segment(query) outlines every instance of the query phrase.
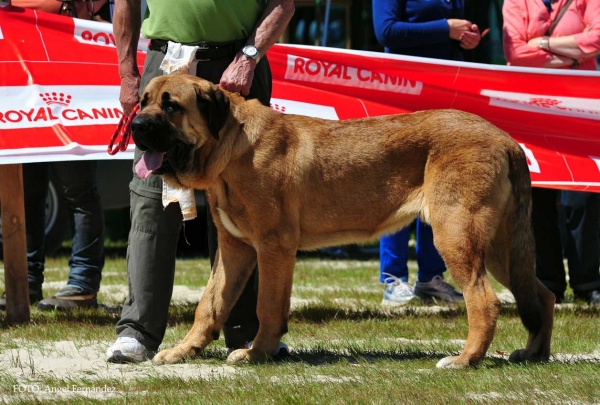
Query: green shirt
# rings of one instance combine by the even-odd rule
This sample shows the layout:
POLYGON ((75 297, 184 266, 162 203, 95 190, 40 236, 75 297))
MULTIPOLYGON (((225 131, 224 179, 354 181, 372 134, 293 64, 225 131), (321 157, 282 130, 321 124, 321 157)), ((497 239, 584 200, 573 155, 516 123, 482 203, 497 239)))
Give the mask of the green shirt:
POLYGON ((183 43, 190 43, 202 41, 213 42, 225 42, 248 38, 253 31, 264 9, 265 0, 147 0, 147 9, 142 25, 142 35, 148 39, 160 39, 183 43))

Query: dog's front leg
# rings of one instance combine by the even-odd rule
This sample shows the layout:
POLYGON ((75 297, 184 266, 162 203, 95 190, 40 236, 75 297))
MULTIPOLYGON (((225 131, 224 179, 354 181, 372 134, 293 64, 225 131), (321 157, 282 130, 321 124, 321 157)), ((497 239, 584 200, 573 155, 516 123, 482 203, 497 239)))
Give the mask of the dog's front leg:
POLYGON ((258 362, 265 361, 276 352, 281 336, 287 332, 287 326, 289 315, 293 276, 293 271, 295 263, 295 249, 284 249, 279 247, 272 250, 265 249, 258 252, 259 283, 257 313, 260 324, 259 330, 250 349, 240 349, 230 353, 227 362, 258 362))
POLYGON ((219 247, 210 277, 205 291, 197 307, 193 326, 181 343, 175 348, 160 351, 153 359, 154 364, 175 363, 196 356, 201 350, 218 337, 219 333, 228 317, 231 310, 241 294, 256 264, 256 252, 252 247, 247 245, 228 234, 223 236, 219 235, 219 247))

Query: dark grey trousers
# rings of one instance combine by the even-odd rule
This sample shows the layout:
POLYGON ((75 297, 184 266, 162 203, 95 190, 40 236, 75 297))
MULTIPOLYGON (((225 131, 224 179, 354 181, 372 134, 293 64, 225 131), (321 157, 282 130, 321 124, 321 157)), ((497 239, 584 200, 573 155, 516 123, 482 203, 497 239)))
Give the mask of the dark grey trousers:
MULTIPOLYGON (((127 274, 129 293, 122 310, 121 317, 116 326, 118 336, 135 338, 149 350, 157 350, 164 338, 168 317, 168 311, 173 289, 177 243, 182 224, 182 217, 179 204, 171 204, 164 210, 162 204, 162 181, 160 176, 152 175, 142 181, 133 170, 133 179, 130 184, 131 224, 127 254, 127 274)), ((256 312, 257 288, 257 269, 255 271, 225 324, 224 331, 226 346, 232 348, 238 348, 255 338, 259 324, 256 312)), ((257 98, 265 105, 269 106, 271 94, 271 74, 268 62, 265 56, 257 66, 249 98, 257 98)), ((233 59, 232 57, 215 60, 197 62, 197 75, 218 84, 222 74, 233 59)), ((158 68, 164 56, 163 52, 148 50, 140 88, 144 89, 151 79, 162 74, 158 68)), ((216 229, 209 210, 207 210, 209 252, 212 266, 217 248, 216 229)), ((141 157, 141 153, 136 147, 134 161, 134 166, 141 157)))

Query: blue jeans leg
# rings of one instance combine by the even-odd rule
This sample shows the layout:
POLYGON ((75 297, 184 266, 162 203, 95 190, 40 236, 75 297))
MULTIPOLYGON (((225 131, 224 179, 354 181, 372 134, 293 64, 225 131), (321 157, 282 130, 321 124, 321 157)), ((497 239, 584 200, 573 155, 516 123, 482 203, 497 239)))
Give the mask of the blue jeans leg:
POLYGON ((71 256, 69 262, 70 272, 67 284, 77 286, 87 291, 95 293, 100 289, 101 274, 104 264, 104 217, 97 185, 96 177, 97 161, 73 161, 69 162, 58 162, 51 164, 60 182, 60 192, 66 201, 69 209, 73 214, 74 224, 74 233, 71 256))
POLYGON ((410 227, 405 227, 405 228, 392 235, 386 235, 380 239, 380 281, 383 282, 387 276, 383 273, 387 273, 401 279, 406 282, 408 281, 408 268, 407 264, 408 260, 408 243, 410 236, 410 227))
POLYGON ((416 239, 417 237, 416 251, 418 266, 418 278, 419 282, 428 282, 438 275, 443 275, 446 269, 445 264, 434 245, 432 228, 428 224, 424 223, 419 219, 417 219, 417 224, 416 239))

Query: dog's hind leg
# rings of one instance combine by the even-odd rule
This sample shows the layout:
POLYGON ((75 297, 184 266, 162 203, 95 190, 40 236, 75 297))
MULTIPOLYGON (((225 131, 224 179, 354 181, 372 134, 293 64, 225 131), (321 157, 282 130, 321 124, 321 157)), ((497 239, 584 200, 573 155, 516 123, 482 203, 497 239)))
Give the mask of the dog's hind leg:
POLYGON ((175 363, 196 356, 201 350, 218 337, 219 333, 228 317, 231 310, 239 298, 256 264, 256 251, 250 246, 245 244, 236 238, 225 232, 220 232, 219 237, 219 247, 207 286, 196 309, 194 323, 191 329, 178 346, 174 348, 160 351, 153 359, 154 364, 175 363))
POLYGON ((231 353, 228 358, 227 362, 258 362, 266 360, 275 353, 281 336, 287 332, 293 277, 293 271, 296 259, 297 239, 291 234, 275 233, 263 239, 258 251, 259 285, 257 312, 258 318, 260 323, 259 330, 250 349, 239 349, 231 353))
POLYGON ((438 362, 437 367, 442 368, 463 368, 476 364, 483 359, 492 341, 501 304, 494 292, 487 276, 484 264, 484 252, 489 240, 487 227, 490 222, 489 210, 484 209, 474 212, 470 211, 463 207, 445 207, 432 221, 435 245, 444 260, 454 279, 458 284, 463 292, 467 311, 469 330, 466 344, 460 355, 447 357, 438 362))
POLYGON ((526 348, 512 353, 508 360, 518 362, 531 360, 544 361, 549 359, 550 353, 551 337, 553 325, 555 297, 535 276, 535 253, 533 232, 531 222, 531 187, 529 174, 525 157, 520 147, 514 146, 508 151, 510 167, 509 177, 513 190, 507 212, 507 224, 509 248, 509 265, 508 270, 510 281, 510 289, 514 295, 522 322, 529 332, 529 338, 526 348))
POLYGON ((512 229, 518 233, 507 236, 509 226, 506 222, 514 222, 511 218, 502 224, 492 244, 486 253, 486 268, 500 283, 513 292, 524 325, 529 331, 529 337, 526 349, 518 350, 512 353, 508 360, 516 362, 532 360, 543 361, 548 360, 550 353, 550 343, 553 324, 554 296, 534 275, 534 266, 535 256, 532 237, 526 234, 531 231, 528 224, 512 229))
POLYGON ((510 355, 509 360, 514 362, 533 361, 547 361, 550 356, 551 335, 553 327, 555 296, 537 278, 535 274, 535 254, 533 233, 528 215, 525 219, 511 221, 512 225, 510 241, 510 254, 509 267, 510 289, 515 298, 522 322, 529 332, 528 342, 525 349, 517 350, 510 355))

